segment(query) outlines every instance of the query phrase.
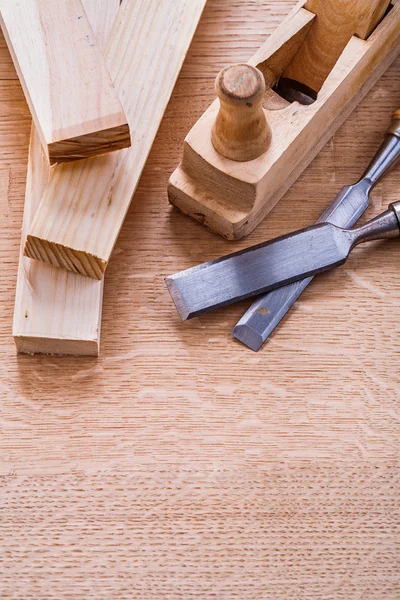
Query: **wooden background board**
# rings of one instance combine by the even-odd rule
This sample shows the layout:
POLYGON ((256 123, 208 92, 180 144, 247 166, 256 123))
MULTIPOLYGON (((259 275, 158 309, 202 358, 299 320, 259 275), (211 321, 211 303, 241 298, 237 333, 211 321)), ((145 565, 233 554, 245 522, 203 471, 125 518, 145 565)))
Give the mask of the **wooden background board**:
MULTIPOLYGON (((395 63, 268 218, 247 240, 229 244, 168 207, 166 193, 167 178, 179 161, 184 135, 213 99, 213 77, 227 63, 248 59, 294 4, 288 0, 210 0, 159 133, 106 276, 101 359, 16 356, 11 335, 30 124, 29 113, 3 41, 0 45, 0 474, 0 597, 10 599, 102 599, 335 600, 396 600, 400 597, 399 510, 400 472, 399 463, 400 401, 399 244, 395 241, 358 248, 344 269, 319 277, 258 356, 232 340, 229 331, 250 303, 243 303, 186 324, 180 323, 163 282, 163 276, 216 256, 314 222, 341 186, 355 180, 375 151, 393 110, 400 106, 400 60, 395 63)), ((399 197, 400 168, 375 190, 368 218, 399 197)))

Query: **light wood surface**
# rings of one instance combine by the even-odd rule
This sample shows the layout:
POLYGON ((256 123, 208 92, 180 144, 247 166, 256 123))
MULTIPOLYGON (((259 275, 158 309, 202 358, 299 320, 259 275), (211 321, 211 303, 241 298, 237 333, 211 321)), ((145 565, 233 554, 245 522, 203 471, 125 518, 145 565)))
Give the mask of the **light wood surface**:
POLYGON ((24 255, 96 279, 102 279, 147 158, 204 7, 207 0, 176 0, 173 4, 168 0, 152 0, 148 2, 133 0, 124 0, 118 17, 105 50, 105 59, 124 107, 133 136, 131 149, 73 164, 60 165, 51 177, 38 210, 28 232, 24 255))
MULTIPOLYGON (((55 268, 50 265, 24 257, 23 250, 28 230, 40 203, 44 191, 50 177, 50 167, 44 154, 36 128, 32 125, 31 138, 29 150, 27 180, 22 231, 21 252, 19 263, 13 326, 13 334, 18 352, 30 353, 64 354, 97 356, 99 352, 103 288, 103 282, 96 282, 84 277, 55 268)), ((99 46, 104 46, 120 4, 119 0, 102 0, 101 4, 96 0, 84 0, 84 5, 99 46)))
MULTIPOLYGON (((346 267, 315 280, 258 356, 231 339, 230 330, 250 303, 244 302, 185 324, 180 322, 163 281, 164 276, 236 249, 288 232, 296 226, 312 224, 342 186, 357 179, 375 151, 395 109, 400 105, 400 59, 389 69, 265 221, 245 242, 229 243, 168 207, 166 192, 167 179, 180 158, 185 135, 213 99, 214 78, 226 64, 245 61, 277 26, 294 3, 286 0, 209 0, 151 153, 106 274, 101 357, 84 359, 16 356, 11 330, 19 252, 30 123, 29 110, 1 43, 0 120, 0 467, 2 476, 0 494, 0 597, 10 600, 161 600, 398 600, 400 594, 399 515, 400 469, 399 465, 400 327, 397 316, 400 303, 399 246, 395 241, 357 249, 346 267)), ((374 190, 372 205, 363 221, 379 213, 388 203, 399 199, 400 166, 374 190)))
MULTIPOLYGON (((171 204, 215 232, 230 240, 240 239, 248 235, 275 206, 361 100, 400 53, 400 2, 397 1, 390 12, 366 41, 353 35, 327 79, 313 104, 289 103, 281 98, 271 88, 263 103, 271 133, 271 141, 266 152, 247 162, 237 162, 225 153, 220 153, 212 141, 212 133, 219 111, 219 100, 214 101, 189 132, 185 140, 181 162, 170 178, 168 193, 171 204)), ((273 86, 285 70, 292 57, 299 53, 319 17, 304 8, 301 3, 248 62, 262 71, 269 85, 273 86)))
POLYGON ((59 3, 52 0, 0 0, 0 22, 30 107, 32 115, 46 154, 51 163, 71 161, 128 147, 130 143, 130 133, 128 124, 81 0, 65 0, 59 3))
POLYGON ((366 40, 376 27, 390 4, 390 0, 307 0, 305 8, 317 16, 308 33, 304 43, 285 72, 284 77, 300 82, 315 92, 318 93, 352 36, 356 35, 366 40))

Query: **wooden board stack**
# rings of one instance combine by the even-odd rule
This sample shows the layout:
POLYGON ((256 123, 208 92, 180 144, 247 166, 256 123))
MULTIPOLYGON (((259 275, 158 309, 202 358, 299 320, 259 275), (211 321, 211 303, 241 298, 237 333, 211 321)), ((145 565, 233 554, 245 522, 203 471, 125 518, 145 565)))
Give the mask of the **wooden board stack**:
MULTIPOLYGON (((80 273, 101 279, 104 271, 86 250, 85 240, 98 239, 108 259, 125 216, 187 51, 207 0, 178 0, 172 4, 167 0, 152 0, 145 2, 123 0, 109 36, 99 36, 96 43, 103 46, 105 63, 127 118, 132 138, 132 147, 92 158, 56 165, 50 170, 42 138, 36 129, 32 129, 21 254, 18 276, 13 334, 19 352, 85 355, 98 355, 99 347, 103 283, 75 273, 80 273), (84 260, 57 247, 44 249, 34 244, 26 244, 33 249, 28 255, 41 260, 31 260, 22 255, 26 239, 36 222, 58 234, 57 219, 67 226, 70 233, 75 230, 76 238, 84 249, 84 260), (52 205, 53 223, 44 221, 49 200, 52 205), (43 260, 64 267, 73 273, 44 264, 43 260), (48 260, 55 249, 56 260, 48 260)), ((86 0, 85 7, 95 3, 96 19, 92 27, 112 18, 117 0, 104 0, 100 3, 86 0)))

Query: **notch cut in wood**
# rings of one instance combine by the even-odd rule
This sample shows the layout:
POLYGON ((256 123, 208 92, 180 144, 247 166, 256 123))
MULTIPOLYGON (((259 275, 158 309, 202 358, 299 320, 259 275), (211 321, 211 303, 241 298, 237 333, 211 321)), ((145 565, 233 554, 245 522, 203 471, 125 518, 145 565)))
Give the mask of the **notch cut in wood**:
MULTIPOLYGON (((99 282, 55 268, 49 265, 23 257, 23 248, 27 232, 36 212, 50 176, 51 170, 43 150, 35 125, 33 123, 30 141, 22 234, 14 312, 13 335, 17 350, 19 353, 91 356, 99 356, 103 289, 103 282, 99 282)), ((121 0, 83 0, 87 15, 96 34, 97 41, 103 48, 108 37, 121 0)))
POLYGON ((315 93, 319 92, 323 84, 334 67, 353 35, 365 40, 369 37, 387 10, 391 0, 307 0, 305 8, 316 16, 301 47, 284 73, 283 78, 297 82, 310 89, 315 93))
MULTIPOLYGON (((215 101, 194 126, 185 139, 182 162, 171 177, 168 188, 169 203, 227 239, 239 239, 250 233, 278 202, 361 100, 400 53, 400 4, 398 0, 366 40, 353 35, 327 76, 315 100, 308 97, 309 103, 290 102, 276 92, 283 77, 287 78, 296 56, 301 53, 318 16, 304 8, 305 0, 299 3, 248 63, 264 74, 267 88, 262 102, 272 135, 268 150, 249 162, 236 162, 218 153, 212 142, 212 132, 219 110, 219 101, 215 101)), ((375 24, 387 3, 379 2, 380 11, 368 13, 374 17, 370 24, 375 24)), ((376 0, 366 0, 369 6, 378 7, 376 0)), ((296 99, 300 90, 294 90, 296 99)))
POLYGON ((51 164, 72 161, 102 154, 130 146, 130 133, 128 123, 81 0, 65 0, 58 2, 51 0, 0 0, 0 22, 46 155, 51 164))
POLYGON ((105 51, 106 62, 119 94, 123 98, 131 130, 135 132, 134 144, 130 149, 78 162, 58 166, 54 169, 38 210, 28 232, 24 255, 97 279, 102 279, 132 198, 204 7, 207 0, 151 0, 147 2, 124 0, 109 43, 105 51))

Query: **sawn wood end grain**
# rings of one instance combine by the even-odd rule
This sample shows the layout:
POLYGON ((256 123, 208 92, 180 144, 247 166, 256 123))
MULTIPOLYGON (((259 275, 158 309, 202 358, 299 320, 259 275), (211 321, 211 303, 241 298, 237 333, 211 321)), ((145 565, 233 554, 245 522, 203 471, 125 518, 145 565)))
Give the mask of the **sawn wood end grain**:
POLYGON ((86 252, 71 249, 60 244, 36 237, 28 234, 24 249, 24 256, 47 263, 55 267, 65 269, 68 271, 95 279, 102 280, 107 266, 107 263, 98 258, 86 252))

